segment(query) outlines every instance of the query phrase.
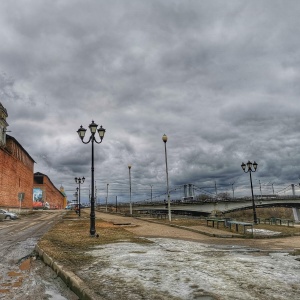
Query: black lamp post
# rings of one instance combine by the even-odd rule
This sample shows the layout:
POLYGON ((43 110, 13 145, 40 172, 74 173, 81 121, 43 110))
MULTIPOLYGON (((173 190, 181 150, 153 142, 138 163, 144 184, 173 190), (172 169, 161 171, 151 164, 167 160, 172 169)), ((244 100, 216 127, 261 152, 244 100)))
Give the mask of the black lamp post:
POLYGON ((91 135, 88 141, 86 142, 83 141, 86 131, 81 125, 77 132, 81 140, 84 144, 88 144, 90 141, 92 144, 92 156, 91 177, 91 184, 92 188, 91 193, 91 203, 90 224, 90 234, 91 236, 95 236, 96 231, 95 226, 95 203, 94 182, 94 142, 100 144, 102 141, 106 130, 101 126, 97 129, 98 125, 94 123, 94 121, 93 120, 89 127, 91 134, 91 135), (100 138, 100 139, 99 143, 96 139, 95 134, 97 130, 100 138))
POLYGON ((164 134, 162 138, 163 141, 165 146, 165 157, 166 171, 167 187, 167 195, 168 203, 167 201, 168 209, 168 216, 170 223, 171 221, 171 212, 170 199, 169 184, 168 171, 167 154, 167 150, 166 145, 168 138, 165 134, 164 134))
POLYGON ((258 164, 254 161, 252 165, 252 162, 248 161, 247 164, 242 163, 242 165, 241 166, 244 172, 247 173, 249 172, 250 176, 251 189, 252 197, 253 216, 254 220, 254 224, 257 224, 257 218, 255 205, 253 191, 252 178, 251 174, 252 172, 256 172, 258 164), (246 169, 246 165, 247 167, 247 172, 246 169), (253 166, 253 170, 252 168, 253 166))
POLYGON ((130 215, 132 215, 132 200, 131 196, 132 198, 131 182, 131 167, 133 166, 129 165, 128 164, 129 176, 129 186, 130 202, 130 215))
POLYGON ((108 210, 107 211, 108 199, 108 189, 109 183, 107 183, 107 189, 106 202, 106 207, 105 211, 107 212, 108 210))
POLYGON ((75 182, 78 183, 78 189, 77 187, 78 195, 78 203, 79 201, 78 210, 78 214, 80 218, 81 215, 81 210, 80 195, 80 186, 83 182, 84 184, 85 178, 86 177, 79 178, 75 177, 75 182))

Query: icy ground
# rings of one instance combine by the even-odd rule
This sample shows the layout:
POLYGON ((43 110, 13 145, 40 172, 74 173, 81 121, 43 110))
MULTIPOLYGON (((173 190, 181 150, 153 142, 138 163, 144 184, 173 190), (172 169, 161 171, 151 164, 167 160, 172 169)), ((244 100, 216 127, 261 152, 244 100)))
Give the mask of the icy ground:
MULTIPOLYGON (((153 238, 149 244, 120 243, 104 245, 90 252, 98 259, 96 263, 85 270, 81 270, 81 273, 101 279, 113 278, 112 286, 118 282, 124 282, 126 286, 142 286, 144 290, 164 292, 169 295, 165 299, 175 299, 190 300, 195 299, 208 300, 215 299, 262 300, 283 299, 296 300, 300 299, 300 264, 299 257, 290 255, 286 253, 268 253, 253 249, 237 246, 213 246, 195 242, 161 238, 153 238)), ((136 299, 146 299, 137 297, 136 299)))
MULTIPOLYGON (((272 231, 264 229, 253 229, 253 233, 256 236, 270 236, 279 235, 282 233, 280 232, 272 231)), ((251 233, 252 231, 252 229, 247 229, 246 231, 249 233, 251 233)))

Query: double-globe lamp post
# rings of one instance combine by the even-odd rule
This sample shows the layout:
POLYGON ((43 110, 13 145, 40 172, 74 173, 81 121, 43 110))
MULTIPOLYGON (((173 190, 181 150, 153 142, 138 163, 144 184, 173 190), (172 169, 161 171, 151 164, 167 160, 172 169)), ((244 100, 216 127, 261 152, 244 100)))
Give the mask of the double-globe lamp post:
POLYGON ((253 216, 254 220, 254 224, 256 224, 258 223, 256 211, 254 199, 253 189, 252 178, 251 174, 252 172, 256 172, 258 164, 254 161, 253 163, 249 161, 248 160, 247 164, 242 163, 242 165, 241 166, 244 172, 247 173, 249 172, 250 176, 251 189, 252 197, 253 216), (247 169, 246 171, 246 167, 247 165, 247 169))
POLYGON ((168 172, 167 155, 167 150, 166 145, 168 138, 165 134, 164 134, 162 138, 163 141, 165 145, 165 157, 166 171, 167 187, 167 197, 168 201, 167 199, 168 209, 168 218, 171 223, 171 213, 170 200, 169 183, 168 172))
POLYGON ((85 178, 85 177, 80 178, 79 176, 79 178, 75 177, 75 181, 78 185, 77 191, 78 195, 78 215, 80 218, 81 214, 81 210, 80 195, 80 186, 83 182, 84 184, 85 178))
POLYGON ((77 132, 81 140, 84 144, 88 144, 90 141, 92 144, 92 158, 91 173, 91 202, 90 223, 90 234, 93 238, 94 237, 96 233, 95 224, 95 202, 94 181, 94 143, 95 141, 98 145, 102 142, 106 130, 100 126, 98 129, 98 125, 94 123, 94 120, 89 126, 89 127, 91 134, 91 135, 88 141, 84 143, 84 140, 85 134, 87 130, 82 127, 82 124, 80 127, 77 132), (95 134, 97 130, 100 138, 100 139, 99 143, 96 139, 95 134))

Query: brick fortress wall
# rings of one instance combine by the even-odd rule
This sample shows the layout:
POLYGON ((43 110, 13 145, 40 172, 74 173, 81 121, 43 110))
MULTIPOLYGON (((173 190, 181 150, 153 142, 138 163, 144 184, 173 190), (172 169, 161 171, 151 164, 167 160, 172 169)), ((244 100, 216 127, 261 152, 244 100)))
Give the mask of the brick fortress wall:
POLYGON ((33 184, 33 188, 39 188, 44 191, 43 192, 43 201, 44 203, 48 202, 50 206, 50 209, 60 209, 64 208, 65 202, 65 197, 53 184, 49 178, 45 175, 41 173, 35 173, 34 176, 35 179, 33 184), (41 178, 38 181, 37 178, 41 178), (42 176, 42 181, 41 179, 42 176))
POLYGON ((25 193, 25 198, 21 204, 23 209, 24 208, 32 209, 33 189, 32 191, 33 182, 34 162, 28 154, 22 147, 13 137, 7 136, 6 147, 1 147, 0 150, 0 207, 11 207, 13 208, 20 207, 20 203, 18 199, 18 193, 25 193))

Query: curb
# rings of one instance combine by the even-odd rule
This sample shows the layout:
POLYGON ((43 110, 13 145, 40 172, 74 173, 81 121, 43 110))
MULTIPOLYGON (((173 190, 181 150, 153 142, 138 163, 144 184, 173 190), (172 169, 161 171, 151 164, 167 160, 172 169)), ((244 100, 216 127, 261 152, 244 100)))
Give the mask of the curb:
POLYGON ((85 284, 85 282, 72 272, 68 270, 61 265, 60 265, 56 262, 36 244, 35 249, 35 250, 46 265, 48 265, 64 282, 81 300, 94 300, 95 298, 93 291, 85 284))

